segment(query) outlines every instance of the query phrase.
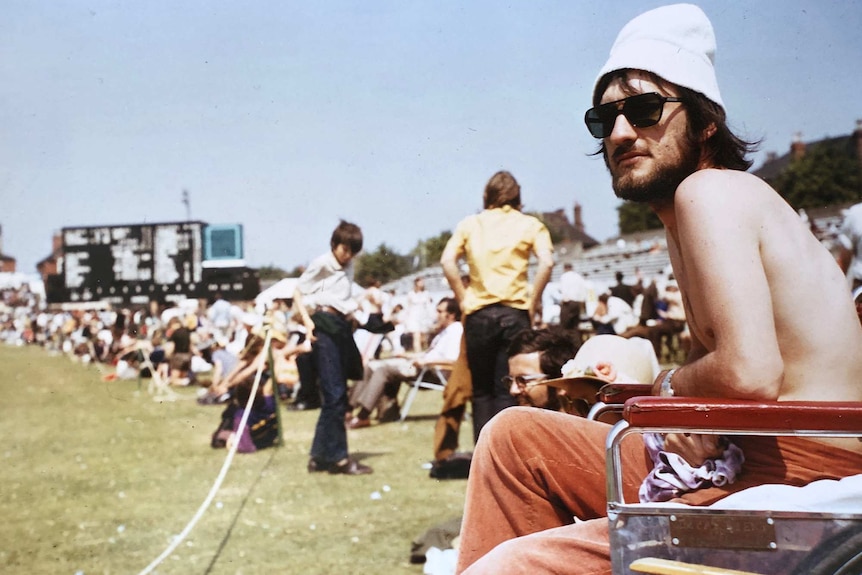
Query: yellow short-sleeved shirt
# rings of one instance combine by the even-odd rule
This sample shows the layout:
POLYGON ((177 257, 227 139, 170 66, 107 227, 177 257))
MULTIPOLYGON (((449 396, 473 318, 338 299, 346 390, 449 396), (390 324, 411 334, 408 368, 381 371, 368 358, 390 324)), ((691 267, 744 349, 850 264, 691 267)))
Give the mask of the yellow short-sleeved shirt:
POLYGON ((528 270, 530 255, 544 250, 553 251, 549 231, 537 218, 524 214, 508 205, 501 208, 487 209, 478 214, 467 217, 458 224, 447 246, 455 248, 459 258, 464 256, 469 267, 470 284, 467 288, 463 305, 465 315, 487 306, 498 303, 517 309, 529 309, 528 270))

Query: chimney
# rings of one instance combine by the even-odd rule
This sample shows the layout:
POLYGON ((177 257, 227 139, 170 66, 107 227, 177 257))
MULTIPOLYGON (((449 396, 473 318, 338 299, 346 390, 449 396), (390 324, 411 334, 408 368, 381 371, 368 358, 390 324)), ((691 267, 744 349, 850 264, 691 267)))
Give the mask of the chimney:
POLYGON ((792 161, 799 160, 805 155, 806 147, 804 142, 802 142, 802 136, 801 132, 796 132, 794 135, 793 140, 791 144, 791 148, 790 153, 792 161))
POLYGON ((856 126, 855 130, 852 135, 852 140, 857 156, 861 166, 862 164, 862 119, 856 119, 856 126))
POLYGON ((52 256, 57 256, 61 253, 63 244, 63 237, 61 232, 55 232, 52 238, 52 256))
POLYGON ((579 232, 584 233, 584 226, 582 218, 582 207, 577 201, 574 205, 574 226, 579 232))
POLYGON ((778 156, 777 152, 771 151, 767 153, 766 158, 766 162, 770 162, 775 161, 778 157, 778 156))

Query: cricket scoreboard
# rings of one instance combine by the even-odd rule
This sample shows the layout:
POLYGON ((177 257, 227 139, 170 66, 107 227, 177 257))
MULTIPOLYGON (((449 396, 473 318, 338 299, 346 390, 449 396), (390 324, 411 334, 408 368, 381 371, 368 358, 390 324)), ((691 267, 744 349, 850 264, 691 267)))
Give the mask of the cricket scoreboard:
POLYGON ((183 222, 62 228, 62 257, 57 276, 50 277, 46 288, 49 303, 104 301, 114 304, 145 304, 152 300, 164 302, 190 298, 211 298, 218 291, 229 300, 251 300, 259 293, 259 279, 256 271, 246 267, 243 252, 242 226, 238 224, 212 225, 199 221, 183 222))

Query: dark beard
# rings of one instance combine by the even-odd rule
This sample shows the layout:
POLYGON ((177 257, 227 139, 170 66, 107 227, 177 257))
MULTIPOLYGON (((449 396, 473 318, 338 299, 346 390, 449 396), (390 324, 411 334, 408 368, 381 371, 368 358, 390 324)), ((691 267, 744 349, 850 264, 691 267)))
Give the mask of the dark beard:
MULTIPOLYGON (((672 203, 676 190, 682 181, 698 169, 700 156, 700 151, 692 146, 682 146, 682 156, 675 165, 661 165, 651 174, 636 181, 628 180, 621 182, 619 178, 612 174, 612 185, 616 196, 624 200, 640 203, 672 203)), ((619 148, 616 153, 623 154, 629 150, 626 148, 619 148)))

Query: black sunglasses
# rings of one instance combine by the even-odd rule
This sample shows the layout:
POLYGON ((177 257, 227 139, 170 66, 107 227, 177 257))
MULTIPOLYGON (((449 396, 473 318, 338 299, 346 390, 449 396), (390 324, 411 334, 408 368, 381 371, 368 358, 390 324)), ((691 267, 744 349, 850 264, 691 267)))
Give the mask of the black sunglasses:
POLYGON ((591 108, 585 113, 585 122, 592 136, 596 138, 606 138, 611 134, 618 115, 622 114, 633 127, 642 128, 655 125, 661 120, 664 103, 669 102, 683 102, 681 98, 663 96, 657 93, 646 93, 633 96, 591 108))

